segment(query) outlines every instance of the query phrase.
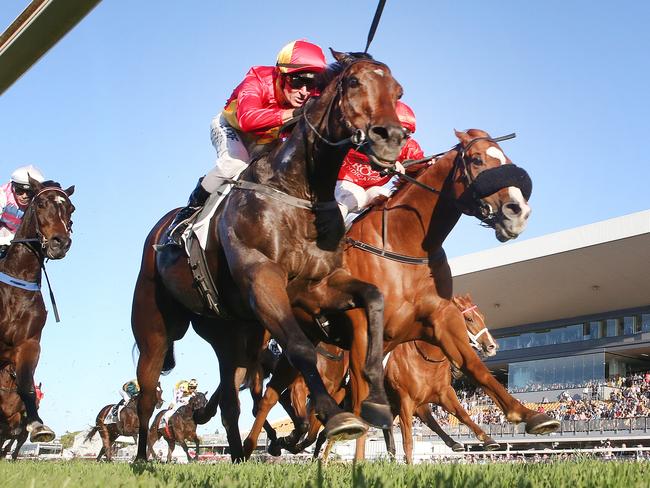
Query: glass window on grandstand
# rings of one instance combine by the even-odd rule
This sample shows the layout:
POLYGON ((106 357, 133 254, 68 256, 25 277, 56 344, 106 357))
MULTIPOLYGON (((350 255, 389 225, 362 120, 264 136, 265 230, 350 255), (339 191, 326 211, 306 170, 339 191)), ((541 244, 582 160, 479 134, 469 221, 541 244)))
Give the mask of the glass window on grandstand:
POLYGON ((645 313, 640 315, 641 331, 644 332, 650 332, 650 313, 645 313))
POLYGON ((541 360, 509 363, 508 387, 511 392, 518 392, 548 390, 561 390, 581 387, 590 382, 603 382, 605 378, 605 361, 604 353, 595 353, 591 354, 568 357, 560 357, 541 360))

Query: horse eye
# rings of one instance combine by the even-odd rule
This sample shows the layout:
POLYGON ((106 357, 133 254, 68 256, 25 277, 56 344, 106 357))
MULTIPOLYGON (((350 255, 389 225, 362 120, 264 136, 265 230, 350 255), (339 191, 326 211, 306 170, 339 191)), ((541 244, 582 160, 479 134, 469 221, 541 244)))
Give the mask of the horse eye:
POLYGON ((483 160, 479 157, 475 157, 471 159, 472 164, 479 165, 483 165, 483 160))
POLYGON ((358 78, 357 78, 353 76, 349 78, 347 83, 349 88, 357 88, 360 84, 358 78))

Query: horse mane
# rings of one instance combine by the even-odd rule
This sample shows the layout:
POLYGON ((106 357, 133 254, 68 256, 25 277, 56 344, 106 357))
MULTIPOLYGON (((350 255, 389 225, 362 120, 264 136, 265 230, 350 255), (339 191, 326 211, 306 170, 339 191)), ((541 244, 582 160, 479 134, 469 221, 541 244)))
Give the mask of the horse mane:
POLYGON ((60 183, 56 181, 52 180, 46 180, 41 183, 41 184, 44 188, 48 188, 52 187, 57 188, 62 188, 60 183))
POLYGON ((333 55, 338 54, 343 54, 342 60, 330 63, 325 70, 316 76, 316 85, 319 91, 323 91, 332 81, 335 78, 343 72, 348 66, 356 61, 367 60, 383 65, 383 63, 377 61, 368 53, 355 52, 337 53, 330 48, 333 55))

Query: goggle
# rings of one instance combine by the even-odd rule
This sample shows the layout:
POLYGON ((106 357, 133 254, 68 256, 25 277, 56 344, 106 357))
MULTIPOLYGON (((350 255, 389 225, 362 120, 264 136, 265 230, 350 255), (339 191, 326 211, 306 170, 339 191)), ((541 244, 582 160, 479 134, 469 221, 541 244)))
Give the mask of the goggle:
POLYGON ((18 195, 26 195, 33 198, 34 194, 33 190, 29 187, 24 186, 15 184, 12 184, 14 192, 18 195))
POLYGON ((291 89, 300 89, 304 86, 309 91, 313 90, 316 85, 315 79, 313 74, 298 74, 294 75, 286 75, 286 82, 291 89))

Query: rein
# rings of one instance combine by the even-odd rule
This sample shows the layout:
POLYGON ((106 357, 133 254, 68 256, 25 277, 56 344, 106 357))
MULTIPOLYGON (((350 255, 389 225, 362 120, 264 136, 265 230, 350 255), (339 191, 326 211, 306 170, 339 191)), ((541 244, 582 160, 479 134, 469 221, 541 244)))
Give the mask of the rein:
POLYGON ((335 355, 331 353, 322 347, 317 345, 316 350, 317 352, 324 357, 332 361, 338 362, 342 361, 344 357, 344 353, 343 352, 339 355, 335 355))
POLYGON ((300 208, 313 211, 330 210, 338 207, 337 201, 318 202, 314 203, 308 200, 292 196, 282 191, 269 186, 253 182, 226 178, 222 178, 224 182, 233 185, 233 189, 254 191, 270 197, 273 199, 294 207, 300 208))
POLYGON ((443 359, 438 360, 429 358, 420 348, 418 345, 418 341, 413 341, 415 347, 418 352, 423 359, 428 362, 435 363, 441 363, 447 361, 447 357, 443 357, 443 359))

